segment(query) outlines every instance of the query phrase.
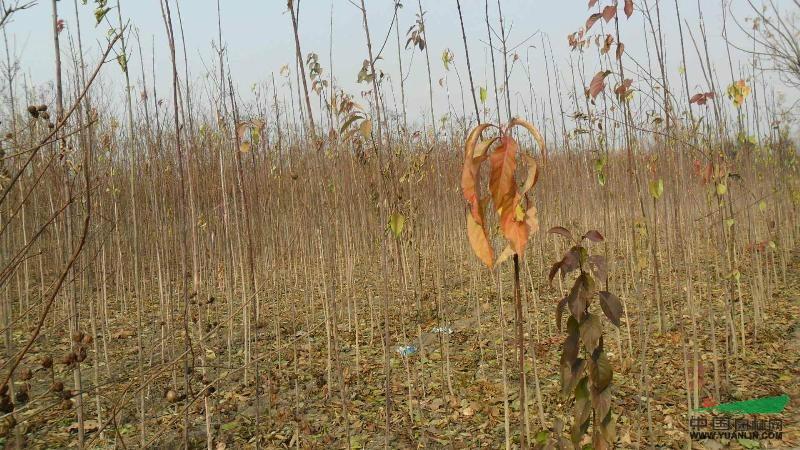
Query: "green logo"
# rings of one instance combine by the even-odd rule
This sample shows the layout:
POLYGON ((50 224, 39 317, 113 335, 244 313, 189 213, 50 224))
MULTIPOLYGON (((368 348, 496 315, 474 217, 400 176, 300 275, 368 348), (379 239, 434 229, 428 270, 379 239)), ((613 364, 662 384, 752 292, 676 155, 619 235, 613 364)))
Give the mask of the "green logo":
POLYGON ((785 394, 781 396, 767 397, 743 401, 726 403, 706 408, 695 409, 694 412, 712 412, 730 414, 776 414, 781 413, 789 402, 789 396, 785 394))

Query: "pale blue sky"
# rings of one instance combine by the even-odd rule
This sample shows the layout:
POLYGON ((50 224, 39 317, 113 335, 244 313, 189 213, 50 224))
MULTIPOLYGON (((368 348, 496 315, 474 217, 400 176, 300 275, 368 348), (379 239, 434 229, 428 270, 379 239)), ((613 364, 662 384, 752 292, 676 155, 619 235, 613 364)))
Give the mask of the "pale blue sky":
MULTIPOLYGON (((294 43, 285 0, 222 0, 222 26, 234 79, 244 96, 253 84, 266 81, 286 63, 294 70, 294 43)), ((331 8, 333 12, 333 42, 334 74, 341 86, 356 96, 369 87, 356 84, 356 76, 367 53, 359 10, 347 0, 300 0, 300 34, 303 53, 317 52, 326 75, 330 69, 329 53, 331 8)), ((512 26, 510 44, 516 44, 538 31, 550 37, 561 77, 571 81, 568 60, 567 34, 580 29, 589 14, 585 0, 501 0, 506 23, 512 26)), ((457 113, 461 111, 461 100, 455 72, 445 72, 441 59, 444 48, 451 48, 464 85, 468 89, 464 54, 455 0, 424 0, 437 117, 446 113, 447 94, 437 81, 448 75, 451 100, 457 113)), ((17 15, 7 28, 13 51, 18 53, 23 70, 38 84, 51 80, 53 71, 50 0, 39 0, 38 5, 17 15)), ((181 0, 191 76, 196 84, 201 82, 207 67, 212 70, 217 62, 211 42, 217 40, 216 0, 181 0)), ((158 0, 122 0, 122 12, 139 30, 149 73, 152 43, 154 38, 161 98, 167 96, 170 73, 167 46, 158 0)), ((461 0, 476 85, 482 86, 490 83, 483 0, 461 0)), ((521 63, 527 63, 526 52, 530 52, 531 70, 519 65, 514 70, 510 86, 528 99, 527 73, 531 74, 536 94, 543 96, 547 93, 540 35, 518 49, 521 63)), ((427 115, 428 91, 424 55, 416 49, 407 83, 408 114, 417 120, 427 115)), ((726 84, 729 79, 721 31, 722 12, 720 0, 702 0, 713 61, 726 84)), ((669 74, 677 79, 681 64, 674 1, 662 1, 669 74)), ((392 19, 393 0, 366 0, 374 48, 380 48, 392 19)), ((93 5, 79 5, 84 44, 88 59, 94 61, 103 42, 108 25, 94 26, 93 5)), ((621 31, 626 51, 645 65, 643 16, 638 10, 630 20, 621 19, 621 31)), ((393 31, 378 67, 391 75, 399 102, 396 39, 393 31)), ((687 33, 687 70, 692 91, 706 89, 687 33)), ((401 40, 405 44, 405 33, 412 24, 418 9, 416 1, 406 0, 400 12, 401 40)), ((683 17, 698 37, 697 0, 679 0, 683 17)), ((75 33, 74 0, 61 0, 59 4, 68 32, 75 33)), ((599 68, 595 50, 588 50, 587 74, 594 74, 599 68)), ((136 84, 141 79, 137 52, 133 53, 129 61, 136 84)), ((742 0, 734 0, 734 12, 742 21, 747 12, 742 0)), ((734 41, 745 42, 733 23, 729 21, 729 33, 734 41)), ((106 69, 106 80, 117 80, 119 68, 109 65, 106 69)), ((408 67, 412 51, 403 49, 404 65, 408 67)), ((497 1, 490 2, 490 16, 497 17, 497 1)), ((743 58, 741 52, 734 51, 734 69, 743 58)), ((601 33, 601 20, 590 32, 601 33)), ((116 10, 109 15, 116 24, 116 10)), ((635 69, 629 59, 626 64, 635 69)))

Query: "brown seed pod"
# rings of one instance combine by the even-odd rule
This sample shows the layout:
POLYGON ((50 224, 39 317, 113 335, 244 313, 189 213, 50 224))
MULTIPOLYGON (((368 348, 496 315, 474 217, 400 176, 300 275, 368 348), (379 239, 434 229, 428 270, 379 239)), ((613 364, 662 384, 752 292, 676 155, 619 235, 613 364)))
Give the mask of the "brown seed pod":
POLYGON ((5 136, 6 139, 12 139, 14 135, 13 134, 13 133, 8 132, 5 136))
POLYGON ((91 345, 93 341, 93 337, 90 335, 86 334, 83 338, 81 342, 81 344, 86 346, 91 345))
POLYGON ((174 403, 178 400, 178 396, 176 392, 175 391, 170 389, 166 392, 165 396, 166 400, 170 403, 174 403))
POLYGON ((70 400, 63 400, 61 403, 61 408, 64 410, 68 410, 72 409, 73 405, 72 401, 70 400))
POLYGON ((63 365, 70 365, 74 363, 76 361, 77 357, 75 353, 74 352, 70 352, 64 356, 61 361, 63 365))
POLYGON ((72 334, 72 339, 74 343, 80 343, 82 340, 85 334, 84 335, 83 331, 77 331, 72 334))
POLYGON ((55 380, 50 388, 52 392, 62 392, 64 388, 64 385, 62 381, 58 380, 55 380))
POLYGON ((21 405, 27 403, 29 399, 29 396, 27 392, 20 391, 16 393, 15 398, 16 403, 21 405))
POLYGON ((41 360, 41 366, 45 369, 49 369, 52 367, 53 363, 52 357, 48 356, 44 356, 41 360))
POLYGON ((32 371, 28 368, 25 368, 19 371, 19 379, 25 381, 26 381, 31 379, 33 375, 32 371))
POLYGON ((38 111, 43 112, 48 110, 48 106, 44 104, 42 104, 37 107, 38 111))
POLYGON ((45 120, 49 120, 50 116, 48 112, 45 111, 40 113, 40 117, 45 120))
POLYGON ((7 414, 13 411, 14 410, 14 406, 9 396, 7 395, 3 395, 0 399, 0 412, 7 414))
POLYGON ((55 127, 55 125, 51 122, 48 123, 48 128, 50 129, 54 129, 55 127))
POLYGON ((76 359, 78 362, 82 362, 86 359, 87 355, 86 348, 82 346, 78 348, 76 359))
POLYGON ((39 117, 39 112, 36 106, 30 105, 27 109, 29 113, 32 117, 37 118, 39 117))

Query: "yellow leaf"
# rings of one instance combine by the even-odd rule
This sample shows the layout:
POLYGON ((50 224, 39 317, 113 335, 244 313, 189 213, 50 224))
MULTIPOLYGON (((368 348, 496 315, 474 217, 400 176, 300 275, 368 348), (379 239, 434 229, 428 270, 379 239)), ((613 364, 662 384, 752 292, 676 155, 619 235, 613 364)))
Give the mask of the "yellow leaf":
POLYGON ((372 123, 370 119, 366 119, 361 122, 361 123, 359 127, 359 131, 364 139, 367 140, 372 136, 372 123))
POLYGON ((399 238, 399 237, 403 230, 405 221, 405 217, 401 214, 396 212, 392 213, 389 219, 389 226, 394 235, 399 238))
POLYGON ((500 265, 514 255, 515 253, 510 245, 511 244, 507 244, 503 251, 501 253, 498 257, 496 262, 495 263, 496 267, 500 265))
POLYGON ((467 232, 469 241, 475 254, 488 268, 492 268, 493 264, 493 250, 490 243, 484 226, 476 221, 472 214, 468 212, 466 215, 467 225, 467 232))

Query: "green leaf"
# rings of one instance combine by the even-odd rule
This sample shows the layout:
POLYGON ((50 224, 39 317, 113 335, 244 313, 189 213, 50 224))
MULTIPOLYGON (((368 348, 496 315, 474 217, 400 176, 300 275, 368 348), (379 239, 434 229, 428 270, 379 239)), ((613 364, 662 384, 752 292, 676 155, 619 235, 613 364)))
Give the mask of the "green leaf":
POLYGON ((651 180, 649 184, 649 191, 651 196, 656 200, 657 200, 662 196, 663 192, 663 182, 662 178, 657 180, 651 180))
POLYGON ((396 213, 392 213, 389 219, 389 226, 395 237, 399 238, 403 230, 405 222, 405 218, 402 214, 394 212, 396 213))
POLYGON ((239 423, 237 421, 233 421, 221 425, 220 428, 223 431, 230 431, 235 429, 239 427, 239 423))
POLYGON ((716 194, 719 196, 724 196, 727 192, 727 187, 725 184, 721 183, 718 183, 716 187, 716 194))
POLYGON ((764 213, 766 211, 767 207, 767 203, 763 200, 761 200, 758 205, 760 212, 764 213))
POLYGON ((128 68, 127 63, 127 59, 125 54, 121 54, 117 57, 117 61, 121 68, 123 72, 123 73, 127 73, 128 68))
POLYGON ((740 445, 747 449, 756 449, 761 448, 760 443, 757 441, 749 439, 745 439, 741 438, 737 440, 740 445))
POLYGON ((480 94, 480 101, 485 104, 488 98, 488 92, 486 88, 486 87, 481 86, 480 89, 479 96, 480 94))
POLYGON ((99 25, 101 21, 105 18, 106 14, 110 11, 110 7, 98 7, 94 12, 96 23, 97 24, 99 25))

